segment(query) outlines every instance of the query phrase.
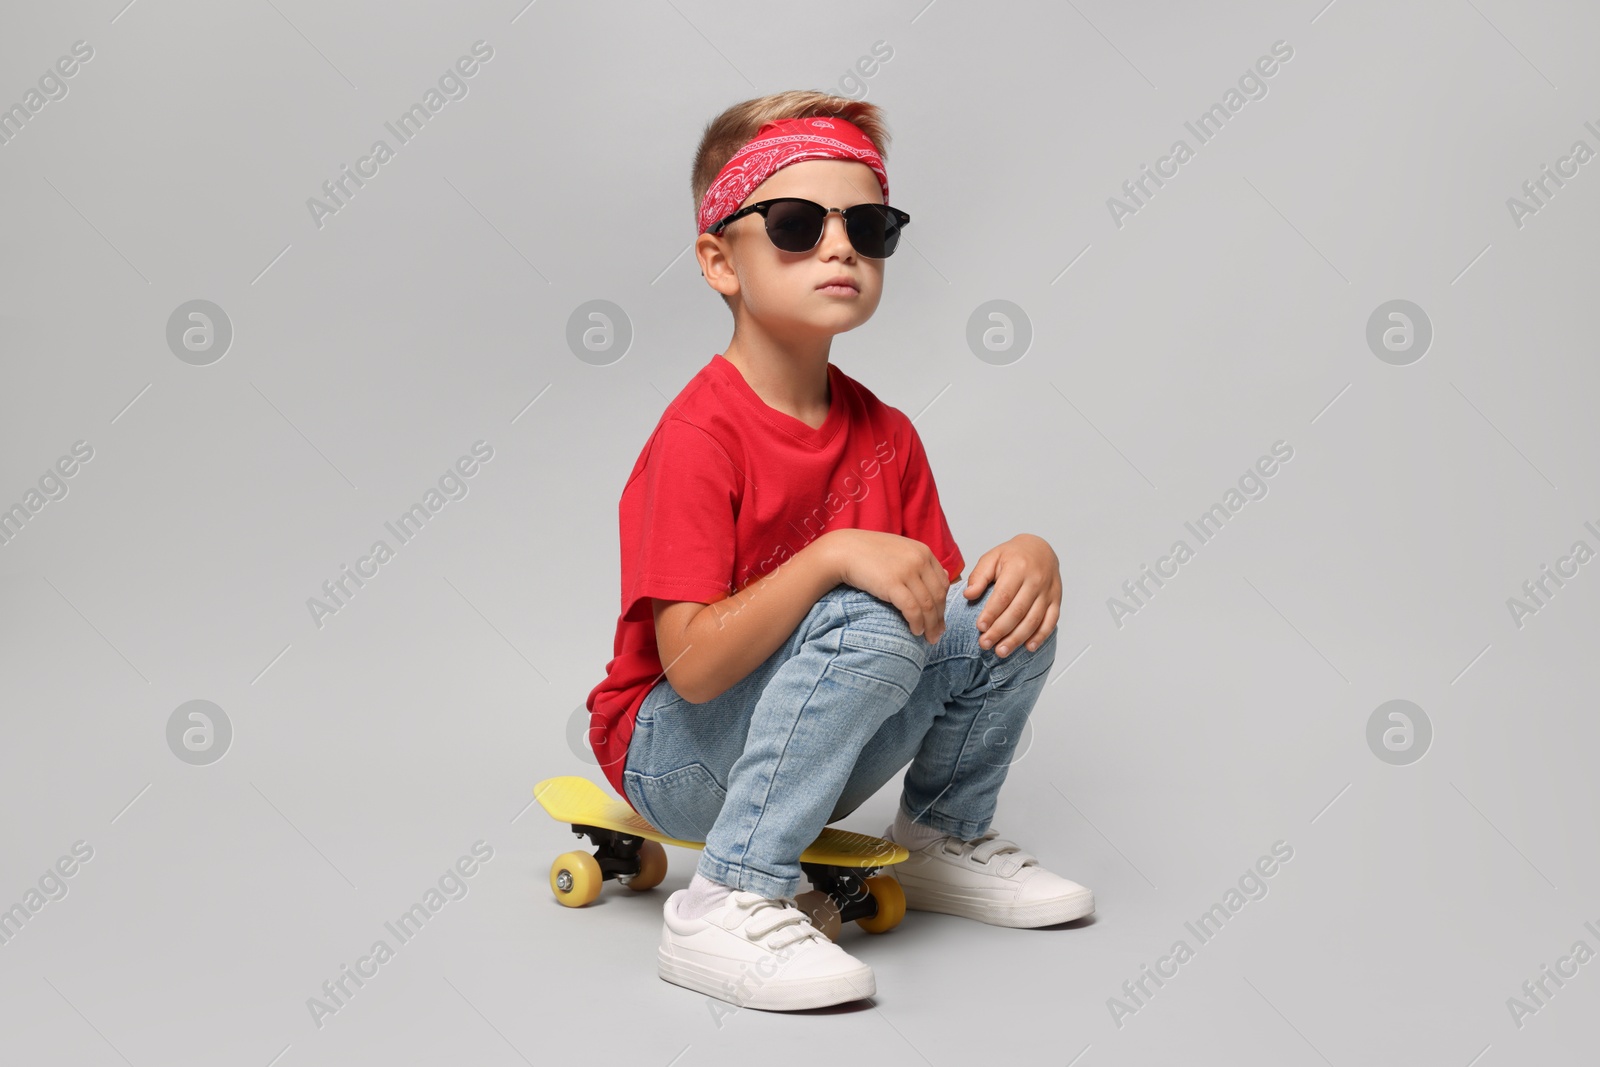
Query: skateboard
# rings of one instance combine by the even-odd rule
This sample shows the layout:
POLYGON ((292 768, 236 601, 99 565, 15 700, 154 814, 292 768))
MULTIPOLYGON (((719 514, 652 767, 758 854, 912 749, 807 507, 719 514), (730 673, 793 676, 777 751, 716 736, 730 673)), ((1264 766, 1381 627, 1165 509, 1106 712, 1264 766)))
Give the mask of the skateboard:
MULTIPOLYGON (((545 779, 534 787, 535 798, 554 820, 569 824, 575 835, 588 838, 597 848, 593 854, 576 850, 557 856, 550 870, 550 885, 558 903, 576 909, 597 899, 605 880, 613 878, 633 891, 645 891, 660 884, 668 870, 664 844, 702 851, 705 843, 675 839, 663 834, 619 798, 613 797, 585 777, 564 776, 545 779)), ((884 839, 829 827, 800 856, 801 868, 815 888, 794 898, 797 905, 829 939, 838 940, 843 923, 852 921, 869 933, 884 933, 898 925, 905 913, 905 897, 895 877, 875 873, 909 858, 906 848, 884 839)))

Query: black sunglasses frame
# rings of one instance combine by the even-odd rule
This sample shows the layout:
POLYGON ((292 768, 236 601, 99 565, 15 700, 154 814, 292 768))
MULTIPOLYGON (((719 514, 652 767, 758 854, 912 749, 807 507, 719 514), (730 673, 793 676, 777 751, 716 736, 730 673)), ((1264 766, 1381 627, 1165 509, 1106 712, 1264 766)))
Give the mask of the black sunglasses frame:
MULTIPOLYGON (((768 218, 768 210, 775 204, 789 202, 807 204, 822 211, 822 224, 818 226, 817 238, 810 247, 802 250, 783 249, 774 242, 782 251, 792 251, 796 254, 804 254, 814 250, 820 241, 829 214, 838 213, 845 222, 847 236, 858 254, 870 259, 886 259, 896 250, 899 232, 912 220, 908 213, 896 207, 868 202, 844 208, 829 208, 808 199, 797 197, 779 197, 747 205, 716 222, 705 232, 717 234, 733 221, 753 213, 760 213, 765 223, 768 218), (893 220, 892 240, 884 256, 870 256, 856 246, 855 237, 849 230, 852 217, 860 217, 881 211, 887 212, 893 220)), ((771 230, 767 229, 768 237, 772 239, 771 230)))

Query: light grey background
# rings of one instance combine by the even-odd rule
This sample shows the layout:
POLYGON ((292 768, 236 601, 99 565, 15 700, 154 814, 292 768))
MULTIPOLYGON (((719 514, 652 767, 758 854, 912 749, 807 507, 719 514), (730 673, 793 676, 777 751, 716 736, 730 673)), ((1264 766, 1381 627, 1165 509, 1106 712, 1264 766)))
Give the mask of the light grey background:
MULTIPOLYGON (((1600 923, 1595 706, 1600 564, 1589 563, 1519 628, 1505 602, 1600 523, 1593 309, 1600 161, 1590 162, 1519 229, 1505 202, 1600 123, 1596 9, 1578 2, 854 4, 312 3, 307 0, 77 0, 3 8, 0 104, 13 104, 79 39, 95 54, 0 152, 0 505, 11 507, 79 439, 95 454, 1 552, 0 907, 18 902, 77 840, 94 854, 0 952, 0 1061, 31 1064, 668 1063, 972 1063, 994 1051, 1027 1063, 1576 1064, 1595 1057, 1600 962, 1590 962, 1519 1028, 1506 1002, 1600 923), (838 365, 916 420, 967 563, 1021 530, 1046 536, 1064 561, 1060 656, 995 825, 1098 894, 1094 922, 1023 932, 915 912, 889 936, 844 941, 877 969, 878 997, 860 1010, 714 1018, 705 999, 655 977, 661 899, 690 876, 694 855, 676 851, 663 889, 567 911, 549 895, 547 865, 576 841, 529 803, 537 779, 599 770, 568 748, 568 718, 604 672, 618 608, 616 506, 624 478, 667 399, 729 339, 729 316, 694 268, 688 170, 702 125, 734 101, 789 88, 833 88, 881 41, 894 55, 847 89, 887 108, 892 201, 914 215, 875 318, 834 345, 838 365), (305 604, 480 439, 494 457, 337 615, 316 626, 305 604), (1295 454, 1211 543, 1119 628, 1106 604, 1279 439, 1295 454), (320 230, 305 205, 479 39, 494 58, 320 230), (426 927, 318 1029, 305 1005, 481 838, 495 853, 426 927), (1105 205, 1281 39, 1295 54, 1145 207, 1116 227, 1105 205), (1107 1005, 1281 839, 1295 854, 1208 945, 1120 1027, 1107 1005), (1394 367, 1366 346, 1368 316, 1395 298, 1423 307, 1435 334, 1421 361, 1394 367), (1415 701, 1434 728, 1425 758, 1395 767, 1367 747, 1368 717, 1389 699, 1415 701), (221 306, 235 333, 223 359, 195 367, 167 347, 168 316, 195 298, 221 306), (1023 308, 1034 337, 1022 359, 996 367, 967 348, 968 316, 996 298, 1023 308), (595 367, 567 347, 568 317, 596 298, 621 306, 634 333, 623 358, 595 367), (168 749, 168 719, 188 700, 214 701, 233 727, 223 759, 193 766, 168 749)), ((843 825, 876 833, 893 813, 894 785, 843 825)))

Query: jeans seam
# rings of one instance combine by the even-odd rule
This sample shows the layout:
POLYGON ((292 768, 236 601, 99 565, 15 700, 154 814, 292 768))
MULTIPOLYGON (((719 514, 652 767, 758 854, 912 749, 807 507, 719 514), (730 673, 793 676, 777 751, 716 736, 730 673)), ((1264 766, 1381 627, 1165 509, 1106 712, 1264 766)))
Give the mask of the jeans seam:
MULTIPOLYGON (((963 770, 968 756, 968 752, 973 733, 977 729, 989 700, 989 694, 985 694, 984 702, 973 716, 969 724, 968 731, 964 736, 950 775, 945 787, 940 792, 941 796, 947 791, 960 779, 964 777, 963 770)), ((940 812, 941 817, 949 818, 940 812)))
MULTIPOLYGON (((1019 667, 1014 674, 1021 677, 1010 677, 1005 680, 1010 684, 993 686, 997 691, 1009 693, 1024 685, 1029 683, 1048 673, 1054 663, 1053 653, 1042 669, 1030 675, 1022 676, 1024 668, 1019 667)), ((1050 637, 1040 645, 1040 649, 1032 651, 1029 655, 1030 662, 1034 659, 1040 659, 1039 653, 1056 635, 1056 631, 1052 631, 1050 637)), ((1012 651, 1011 656, 1016 656, 1018 652, 1012 651)), ((1002 665, 1008 661, 1002 660, 1002 665)))
POLYGON ((755 891, 768 897, 791 896, 799 882, 790 882, 752 865, 743 863, 733 864, 702 854, 702 861, 713 870, 705 876, 712 880, 731 886, 740 881, 755 882, 756 889, 745 887, 747 891, 755 891))
POLYGON ((644 776, 639 771, 630 771, 624 770, 624 777, 625 787, 631 774, 637 796, 633 798, 636 810, 651 826, 659 830, 660 824, 648 802, 645 789, 639 788, 639 779, 644 776))
MULTIPOLYGON (((947 834, 960 837, 964 841, 977 836, 987 827, 982 821, 954 818, 936 808, 937 798, 935 802, 918 815, 906 810, 907 818, 919 824, 940 830, 947 834)), ((905 810, 903 799, 898 805, 901 810, 905 810)))
POLYGON ((995 692, 1006 693, 1011 693, 1031 683, 1049 672, 1051 664, 1047 664, 1043 669, 1030 675, 1023 675, 1020 667, 1015 675, 1006 679, 1004 684, 992 685, 991 690, 995 692))
MULTIPOLYGON (((1011 693, 1022 684, 1033 681, 1049 672, 1049 664, 1044 669, 1029 676, 1022 681, 1005 687, 991 684, 983 695, 983 702, 973 715, 962 741, 947 781, 937 794, 934 803, 927 808, 925 814, 931 814, 949 824, 954 824, 960 828, 952 832, 964 836, 974 836, 977 831, 968 831, 983 824, 976 820, 954 819, 937 808, 938 798, 943 796, 963 777, 971 741, 974 733, 983 722, 987 705, 996 694, 1003 696, 1011 693)), ((947 658, 960 658, 958 654, 947 658)))
MULTIPOLYGON (((790 730, 769 775, 765 790, 756 811, 755 818, 742 840, 738 841, 738 856, 736 866, 741 870, 745 869, 745 858, 749 855, 750 844, 760 825, 769 805, 772 788, 800 722, 801 715, 797 712, 792 719, 790 730)), ((814 696, 826 672, 827 664, 822 671, 817 672, 812 689, 801 704, 801 713, 814 696)), ((809 643, 812 629, 809 629, 795 655, 801 654, 801 650, 809 643)), ((840 655, 836 650, 829 659, 829 665, 840 655)), ((713 863, 728 866, 726 862, 711 857, 713 863)), ((840 612, 848 623, 848 612, 841 607, 840 612)), ((752 720, 754 712, 752 708, 752 720)))
POLYGON ((903 694, 908 700, 912 692, 893 680, 884 679, 831 662, 823 673, 832 670, 881 685, 890 687, 903 694))
POLYGON ((739 865, 741 869, 749 852, 750 842, 756 833, 769 806, 771 791, 775 782, 806 707, 814 696, 828 668, 840 653, 834 652, 823 669, 817 673, 812 689, 801 703, 799 710, 792 717, 790 731, 773 765, 754 820, 744 838, 739 843, 739 865))
MULTIPOLYGON (((679 782, 688 781, 695 785, 704 784, 708 790, 723 793, 723 804, 726 800, 726 788, 717 780, 715 774, 701 761, 696 758, 662 774, 645 774, 634 771, 636 785, 643 779, 655 783, 659 796, 675 796, 685 788, 679 782), (671 779, 670 788, 667 779, 671 779)), ((703 836, 697 832, 671 833, 651 807, 648 812, 644 811, 639 812, 659 831, 684 840, 703 840, 703 836)), ((650 792, 641 785, 639 791, 643 797, 650 792)), ((675 810, 682 811, 682 806, 675 804, 675 810)))

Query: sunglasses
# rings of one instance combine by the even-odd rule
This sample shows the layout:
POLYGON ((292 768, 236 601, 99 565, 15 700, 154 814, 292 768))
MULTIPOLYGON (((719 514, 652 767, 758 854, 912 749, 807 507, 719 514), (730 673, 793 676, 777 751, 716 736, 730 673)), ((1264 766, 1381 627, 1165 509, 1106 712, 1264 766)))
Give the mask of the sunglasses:
POLYGON ((818 245, 828 215, 835 212, 841 214, 850 243, 861 256, 874 259, 888 258, 895 251, 902 228, 910 222, 909 214, 900 209, 877 203, 864 203, 845 208, 828 208, 809 200, 793 197, 782 197, 750 204, 714 223, 706 232, 717 234, 733 221, 752 213, 759 213, 764 217, 766 233, 775 247, 785 252, 804 253, 812 251, 818 245))

